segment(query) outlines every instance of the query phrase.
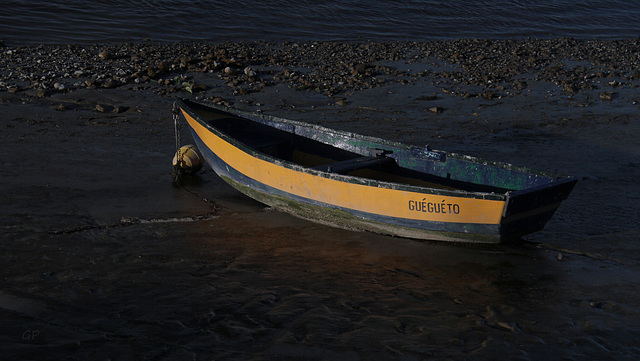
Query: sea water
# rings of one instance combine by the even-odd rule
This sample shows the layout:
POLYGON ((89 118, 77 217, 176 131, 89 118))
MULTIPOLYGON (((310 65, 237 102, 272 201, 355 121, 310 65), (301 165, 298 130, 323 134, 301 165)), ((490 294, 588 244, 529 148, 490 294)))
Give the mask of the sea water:
POLYGON ((0 16, 0 40, 11 46, 66 43, 93 43, 150 40, 167 41, 209 40, 218 42, 229 41, 302 41, 317 40, 353 41, 440 40, 465 38, 518 39, 529 37, 540 38, 570 37, 588 39, 611 39, 632 38, 640 35, 640 6, 631 6, 635 1, 612 0, 554 1, 490 0, 449 1, 319 0, 261 0, 155 0, 133 1, 116 0, 100 1, 74 0, 2 0, 0 16))

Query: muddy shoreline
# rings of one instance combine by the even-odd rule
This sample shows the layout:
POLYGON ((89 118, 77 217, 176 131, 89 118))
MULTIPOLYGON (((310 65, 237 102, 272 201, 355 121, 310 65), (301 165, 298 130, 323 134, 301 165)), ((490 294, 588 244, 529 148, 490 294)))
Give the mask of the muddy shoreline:
MULTIPOLYGON (((3 328, 0 337, 6 356, 18 359, 345 359, 493 359, 496 355, 517 360, 558 359, 636 360, 640 354, 639 296, 640 236, 638 181, 640 177, 639 41, 529 40, 515 41, 468 40, 415 43, 134 43, 0 48, 0 109, 2 113, 2 186, 6 192, 0 201, 2 244, 0 307, 3 328), (328 228, 269 210, 232 190, 208 169, 175 188, 171 183, 171 159, 175 150, 171 105, 175 96, 201 99, 352 131, 580 177, 580 183, 544 230, 518 243, 486 248, 422 242, 328 228)), ((182 133, 182 143, 190 143, 189 134, 182 133)))
MULTIPOLYGON (((452 41, 365 43, 313 42, 301 43, 249 42, 216 44, 207 42, 157 43, 150 42, 88 45, 42 45, 35 47, 11 47, 1 42, 2 55, 1 64, 5 70, 0 73, 0 85, 13 93, 34 88, 39 96, 82 88, 115 88, 131 84, 157 83, 166 86, 159 93, 169 93, 177 90, 202 91, 207 86, 185 78, 185 74, 200 73, 219 76, 233 91, 233 95, 245 95, 279 83, 284 83, 299 90, 311 90, 332 97, 348 92, 377 87, 391 83, 411 84, 421 78, 430 78, 453 94, 466 98, 481 97, 489 99, 517 94, 527 88, 529 80, 553 83, 570 95, 580 91, 598 89, 603 81, 613 79, 608 83, 613 87, 637 86, 640 75, 638 53, 640 46, 637 39, 621 40, 580 40, 565 38, 545 40, 534 39, 505 41, 473 39, 452 41), (445 87, 470 85, 479 87, 477 92, 445 87)), ((601 99, 612 100, 614 94, 601 94, 601 99)))

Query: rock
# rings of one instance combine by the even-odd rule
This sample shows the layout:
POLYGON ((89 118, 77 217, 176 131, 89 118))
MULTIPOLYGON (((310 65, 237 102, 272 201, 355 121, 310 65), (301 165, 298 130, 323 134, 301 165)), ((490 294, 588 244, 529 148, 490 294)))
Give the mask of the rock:
POLYGON ((101 60, 106 60, 110 58, 110 53, 106 51, 101 51, 98 55, 101 60))
POLYGON ((235 70, 232 68, 228 66, 224 68, 224 73, 227 75, 231 75, 235 74, 235 70))
POLYGON ((251 92, 247 89, 243 88, 238 88, 234 90, 233 94, 237 96, 240 96, 247 95, 251 92))
POLYGON ((158 70, 163 73, 168 71, 169 69, 169 65, 165 62, 159 62, 157 65, 158 70))
POLYGON ((194 59, 188 56, 184 56, 180 58, 180 66, 183 68, 187 67, 188 65, 189 64, 194 62, 194 59))
POLYGON ((431 101, 436 100, 438 99, 437 95, 424 95, 417 98, 415 99, 418 100, 424 100, 431 101))
POLYGON ((568 93, 576 93, 580 90, 578 86, 575 84, 569 83, 571 84, 566 84, 563 86, 563 90, 568 93))
POLYGON ((66 111, 66 108, 64 104, 59 104, 56 108, 57 111, 66 111))
POLYGON ((182 85, 182 89, 191 93, 199 92, 204 91, 208 88, 207 87, 206 85, 202 83, 190 82, 183 82, 182 85))
POLYGON ((96 104, 95 109, 97 111, 102 113, 106 112, 106 108, 105 106, 100 104, 96 104))
POLYGON ((599 96, 599 98, 603 100, 607 100, 610 101, 614 99, 615 93, 606 91, 604 92, 602 92, 599 96))
POLYGON ((498 321, 495 323, 495 327, 502 330, 507 331, 514 332, 518 332, 520 331, 518 327, 514 324, 509 323, 502 321, 498 321))
POLYGON ((368 65, 366 64, 359 63, 354 66, 352 71, 352 75, 362 75, 366 74, 367 68, 368 70, 368 65))
POLYGON ((102 86, 105 88, 110 89, 115 88, 119 85, 116 81, 112 80, 108 80, 104 82, 102 86))
POLYGON ((483 98, 489 100, 495 97, 495 92, 492 91, 487 89, 484 89, 481 95, 482 97, 483 98))
POLYGON ((61 91, 65 89, 65 85, 61 83, 56 82, 54 85, 54 89, 61 91))
POLYGON ((435 107, 430 107, 429 110, 430 111, 434 113, 442 113, 444 110, 444 108, 437 106, 435 107))
POLYGON ((155 69, 150 67, 148 68, 147 69, 147 76, 153 79, 158 77, 158 71, 155 69))
POLYGON ((528 84, 526 81, 522 80, 515 80, 513 83, 513 88, 516 90, 522 90, 526 88, 527 88, 528 84))

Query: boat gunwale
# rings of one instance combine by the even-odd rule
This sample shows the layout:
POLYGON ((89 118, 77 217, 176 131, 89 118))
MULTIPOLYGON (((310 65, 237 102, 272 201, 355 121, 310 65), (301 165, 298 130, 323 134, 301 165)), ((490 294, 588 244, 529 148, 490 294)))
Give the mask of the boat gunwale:
POLYGON ((445 189, 378 180, 323 171, 311 168, 264 153, 240 141, 217 128, 201 118, 197 112, 189 106, 190 103, 204 108, 244 118, 256 123, 255 117, 279 124, 294 126, 294 130, 289 132, 296 135, 295 127, 303 127, 320 133, 328 133, 406 150, 410 150, 417 147, 412 145, 337 129, 329 128, 320 125, 237 109, 225 106, 178 98, 176 101, 179 107, 189 114, 197 122, 220 138, 242 151, 264 161, 296 171, 302 172, 325 178, 356 184, 424 194, 480 199, 506 201, 513 195, 548 188, 574 180, 575 178, 513 165, 509 163, 491 161, 462 154, 439 151, 449 157, 477 164, 484 167, 491 166, 538 176, 542 176, 553 179, 543 185, 516 190, 511 190, 504 193, 471 191, 455 189, 445 189))

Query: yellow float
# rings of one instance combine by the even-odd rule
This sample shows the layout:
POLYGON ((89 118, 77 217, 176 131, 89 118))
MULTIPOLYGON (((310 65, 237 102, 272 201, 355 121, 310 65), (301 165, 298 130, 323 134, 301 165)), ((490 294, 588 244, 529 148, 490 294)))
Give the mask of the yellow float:
POLYGON ((191 144, 180 147, 176 153, 173 159, 173 166, 178 168, 184 172, 188 174, 192 174, 198 172, 202 168, 203 162, 202 156, 196 146, 192 144, 191 144))

